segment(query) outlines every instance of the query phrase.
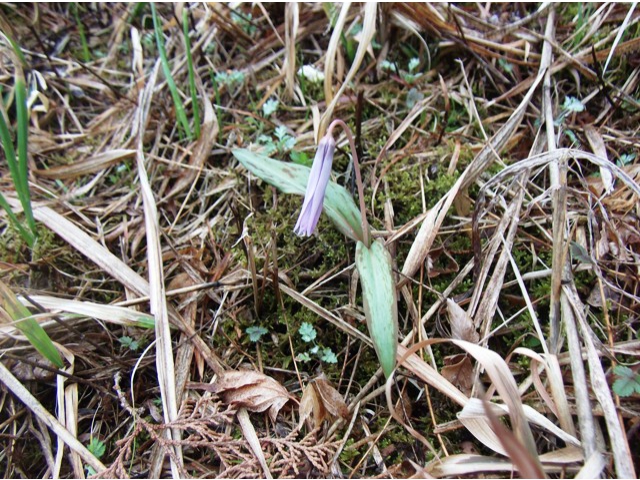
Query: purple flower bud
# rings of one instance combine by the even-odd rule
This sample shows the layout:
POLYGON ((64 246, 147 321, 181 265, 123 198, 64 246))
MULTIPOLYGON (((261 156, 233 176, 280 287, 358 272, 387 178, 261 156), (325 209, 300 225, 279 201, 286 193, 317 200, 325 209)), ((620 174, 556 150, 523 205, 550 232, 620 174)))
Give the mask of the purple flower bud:
POLYGON ((328 134, 323 137, 320 142, 311 169, 301 212, 295 227, 294 231, 297 235, 304 236, 310 236, 314 231, 319 219, 322 209, 325 191, 328 184, 336 145, 332 135, 328 134))

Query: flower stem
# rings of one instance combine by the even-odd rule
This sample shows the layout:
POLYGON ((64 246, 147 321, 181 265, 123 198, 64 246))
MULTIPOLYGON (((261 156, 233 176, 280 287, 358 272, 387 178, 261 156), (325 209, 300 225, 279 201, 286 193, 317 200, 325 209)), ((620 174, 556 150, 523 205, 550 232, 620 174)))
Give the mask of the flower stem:
POLYGON ((363 242, 368 249, 370 247, 369 230, 369 225, 366 216, 364 196, 364 191, 357 152, 353 136, 349 127, 345 122, 340 119, 334 119, 327 129, 327 133, 332 134, 333 128, 338 125, 342 128, 346 135, 350 145, 354 162, 354 166, 358 191, 361 216, 361 220, 363 233, 363 242))

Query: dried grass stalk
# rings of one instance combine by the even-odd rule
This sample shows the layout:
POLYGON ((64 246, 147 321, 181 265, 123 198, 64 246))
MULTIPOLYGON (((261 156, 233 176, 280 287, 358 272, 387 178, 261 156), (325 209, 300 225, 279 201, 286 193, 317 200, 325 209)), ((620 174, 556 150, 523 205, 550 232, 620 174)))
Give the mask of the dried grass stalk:
MULTIPOLYGON (((156 205, 144 164, 144 148, 142 134, 145 130, 144 126, 147 122, 146 115, 155 85, 156 76, 152 74, 147 85, 140 95, 139 104, 140 114, 138 118, 140 127, 139 132, 136 156, 136 162, 144 211, 145 227, 147 239, 147 253, 150 293, 150 309, 155 319, 156 345, 156 364, 165 420, 167 424, 177 420, 179 406, 175 382, 174 360, 165 291, 163 265, 156 205)), ((180 444, 175 443, 175 454, 178 464, 174 462, 174 457, 170 455, 172 475, 176 479, 182 477, 182 450, 180 444)), ((178 442, 182 433, 177 429, 171 430, 167 429, 165 433, 171 441, 178 442)), ((153 467, 158 464, 154 462, 152 466, 152 472, 156 471, 153 467)))
POLYGON ((45 409, 42 405, 7 369, 1 361, 0 363, 0 379, 13 394, 41 421, 59 437, 70 449, 78 454, 84 461, 88 465, 92 467, 95 471, 99 473, 107 469, 87 448, 78 441, 76 437, 72 434, 52 415, 45 409))

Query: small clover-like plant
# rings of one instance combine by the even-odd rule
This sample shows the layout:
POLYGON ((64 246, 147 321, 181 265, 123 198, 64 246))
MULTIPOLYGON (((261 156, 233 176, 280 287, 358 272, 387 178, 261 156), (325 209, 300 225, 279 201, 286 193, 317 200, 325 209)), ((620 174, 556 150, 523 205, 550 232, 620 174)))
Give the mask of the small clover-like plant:
POLYGON ((396 62, 391 62, 387 60, 381 61, 380 68, 387 71, 391 73, 396 73, 400 75, 406 82, 412 84, 423 74, 417 70, 420 64, 420 59, 416 57, 412 57, 409 61, 407 65, 407 71, 400 70, 396 62))
POLYGON ((95 457, 99 459, 103 456, 106 451, 106 446, 104 442, 95 437, 91 437, 87 448, 95 457))
POLYGON ((287 128, 280 124, 274 131, 274 137, 263 134, 257 138, 257 142, 263 146, 265 155, 270 155, 276 152, 280 153, 284 153, 293 149, 296 143, 296 138, 289 135, 287 128))
POLYGON ((584 105, 578 98, 570 96, 566 96, 563 106, 563 109, 568 112, 575 112, 577 113, 582 112, 586 109, 584 105))
POLYGON ((640 373, 635 372, 630 368, 622 365, 618 365, 613 368, 613 372, 616 377, 611 389, 620 397, 627 397, 636 393, 640 394, 640 373))
POLYGON ((415 88, 411 88, 407 94, 406 103, 407 108, 411 109, 412 108, 419 102, 423 100, 424 98, 424 94, 417 89, 415 88))
POLYGON ((575 97, 567 96, 564 101, 560 114, 554 122, 554 126, 558 126, 562 125, 564 121, 567 116, 573 113, 578 113, 583 112, 586 108, 582 101, 575 97))
POLYGON ((267 118, 277 111, 277 110, 279 106, 279 101, 276 99, 268 99, 262 106, 263 115, 267 118))
POLYGON ((408 83, 412 83, 421 75, 419 71, 418 73, 416 70, 420 63, 420 60, 415 57, 409 61, 408 66, 408 72, 403 73, 403 77, 408 83))
POLYGON ((389 71, 394 73, 398 71, 398 68, 396 63, 395 62, 391 62, 387 60, 385 60, 380 63, 380 68, 384 70, 389 71))
POLYGON ((303 322, 299 329, 299 333, 303 341, 307 343, 312 342, 316 339, 317 333, 315 329, 311 324, 307 322, 303 322))
MULTIPOLYGON (((97 438, 92 436, 88 445, 87 444, 87 448, 98 460, 104 455, 106 451, 106 447, 105 443, 97 438)), ((97 473, 90 465, 85 466, 88 476, 93 476, 97 473)))
POLYGON ((290 150, 294 147, 296 143, 296 139, 289 134, 287 129, 284 125, 280 125, 275 129, 274 134, 278 141, 277 145, 279 151, 286 151, 290 150))
POLYGON ((330 349, 330 348, 326 347, 321 350, 320 356, 320 360, 321 360, 327 363, 331 363, 334 364, 338 362, 338 359, 334 352, 330 349))
POLYGON ((291 151, 290 153, 290 157, 293 162, 300 165, 309 166, 312 164, 312 161, 305 152, 297 151, 291 151))
POLYGON ((119 338, 119 340, 120 344, 125 348, 135 352, 136 351, 140 348, 140 342, 128 336, 123 336, 119 338))
POLYGON ((314 354, 316 356, 322 361, 328 363, 337 363, 338 359, 334 352, 328 347, 322 347, 316 344, 317 332, 313 325, 307 322, 303 322, 298 331, 302 339, 306 343, 313 343, 313 346, 306 352, 301 353, 297 355, 296 360, 303 362, 309 362, 314 354))
POLYGON ((236 24, 241 27, 244 32, 248 35, 251 36, 257 31, 257 27, 254 25, 251 13, 245 13, 234 10, 231 13, 231 20, 236 24))
POLYGON ((230 89, 243 84, 245 80, 245 74, 242 72, 236 70, 232 70, 227 72, 222 71, 215 74, 215 80, 217 85, 224 85, 230 89))
POLYGON ((250 326, 252 327, 248 327, 245 331, 249 336, 250 341, 255 343, 260 341, 262 337, 268 333, 268 331, 266 328, 259 326, 250 326))

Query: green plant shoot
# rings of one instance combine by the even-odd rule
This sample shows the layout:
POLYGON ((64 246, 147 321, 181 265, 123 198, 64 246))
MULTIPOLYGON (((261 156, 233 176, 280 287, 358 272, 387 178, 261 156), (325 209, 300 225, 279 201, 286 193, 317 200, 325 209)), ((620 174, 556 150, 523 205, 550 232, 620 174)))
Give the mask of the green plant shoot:
POLYGON ((162 30, 156 11, 155 4, 151 3, 152 14, 156 41, 161 60, 163 70, 174 104, 176 111, 176 115, 179 122, 188 138, 192 139, 192 134, 186 114, 183 103, 174 80, 171 73, 171 70, 167 56, 163 39, 162 30))
POLYGON ((191 44, 189 36, 188 15, 186 7, 183 11, 183 31, 184 35, 187 61, 190 92, 192 103, 192 108, 194 120, 194 129, 196 138, 200 138, 200 116, 197 91, 195 81, 195 74, 192 57, 191 48, 191 44))
POLYGON ((37 351, 59 368, 63 368, 64 364, 60 354, 47 334, 37 321, 31 317, 29 310, 20 302, 12 291, 2 282, 0 282, 0 306, 14 323, 15 327, 24 334, 37 351))

